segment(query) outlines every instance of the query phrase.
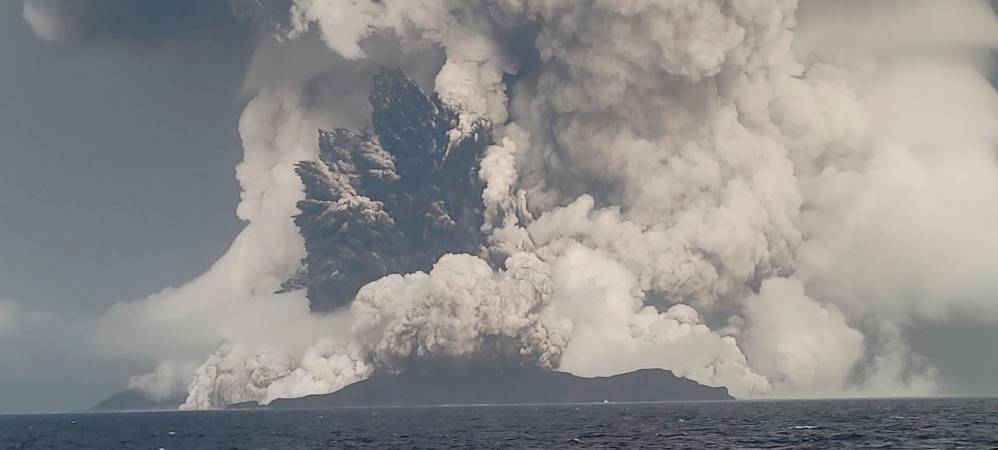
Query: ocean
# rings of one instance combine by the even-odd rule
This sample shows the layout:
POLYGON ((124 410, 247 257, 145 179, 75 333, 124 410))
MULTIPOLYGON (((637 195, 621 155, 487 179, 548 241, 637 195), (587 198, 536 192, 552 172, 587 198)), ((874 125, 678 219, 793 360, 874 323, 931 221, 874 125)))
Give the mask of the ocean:
POLYGON ((624 404, 529 405, 286 410, 57 414, 0 416, 0 449, 274 449, 419 448, 663 448, 686 449, 731 448, 759 449, 838 448, 998 449, 998 399, 887 399, 755 401, 624 404))

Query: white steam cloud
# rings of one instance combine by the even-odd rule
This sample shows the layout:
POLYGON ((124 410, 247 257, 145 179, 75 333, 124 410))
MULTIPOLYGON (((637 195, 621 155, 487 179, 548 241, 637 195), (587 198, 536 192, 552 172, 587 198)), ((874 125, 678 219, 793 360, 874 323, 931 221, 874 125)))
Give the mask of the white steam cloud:
POLYGON ((998 48, 998 22, 986 1, 847 2, 716 0, 668 2, 526 0, 333 2, 297 0, 284 47, 335 62, 306 69, 249 74, 257 93, 239 122, 246 156, 236 172, 244 193, 237 213, 249 223, 224 257, 199 279, 141 301, 117 306, 104 317, 99 346, 160 362, 159 370, 132 383, 158 395, 190 380, 186 408, 216 408, 226 404, 330 392, 381 369, 402 370, 409 359, 475 357, 502 346, 534 364, 584 375, 603 375, 657 366, 703 383, 727 386, 735 396, 897 395, 933 393, 936 370, 906 344, 905 330, 921 321, 998 321, 998 96, 984 73, 989 52, 998 48), (293 165, 318 158, 317 129, 367 124, 357 117, 358 92, 377 65, 400 66, 461 114, 449 140, 455 145, 489 123, 496 139, 480 163, 487 248, 478 255, 445 255, 426 273, 392 274, 364 286, 349 307, 326 315, 310 314, 302 291, 272 294, 299 269, 305 247, 292 219, 303 193, 293 165), (122 334, 137 337, 125 347, 113 344, 122 334), (329 50, 314 50, 316 33, 329 50))
POLYGON ((513 339, 516 353, 527 356, 533 363, 549 368, 557 365, 570 334, 570 324, 542 314, 549 305, 554 288, 549 267, 532 254, 519 253, 507 258, 505 271, 495 273, 484 260, 470 255, 444 255, 428 274, 390 275, 363 287, 351 307, 354 331, 379 366, 400 367, 399 360, 428 355, 434 356, 463 357, 481 352, 487 337, 513 339))

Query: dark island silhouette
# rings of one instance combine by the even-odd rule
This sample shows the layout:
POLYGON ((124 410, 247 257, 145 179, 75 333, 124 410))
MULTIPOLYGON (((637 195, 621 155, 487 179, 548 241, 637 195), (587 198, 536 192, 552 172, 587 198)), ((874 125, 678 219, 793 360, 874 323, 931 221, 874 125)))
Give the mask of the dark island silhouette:
POLYGON ((289 399, 278 399, 263 407, 253 402, 230 405, 233 409, 266 407, 272 409, 377 406, 422 406, 445 405, 633 402, 687 401, 717 401, 734 399, 724 387, 708 387, 691 380, 675 376, 672 372, 661 369, 644 369, 607 377, 584 378, 567 373, 528 367, 439 368, 428 370, 408 370, 400 374, 383 372, 332 393, 289 399))
MULTIPOLYGON (((580 403, 623 402, 714 401, 734 400, 726 388, 705 386, 662 369, 646 369, 605 377, 586 378, 567 373, 526 366, 452 365, 447 364, 408 369, 401 373, 379 372, 367 379, 347 386, 333 393, 274 400, 269 405, 247 402, 229 405, 227 409, 285 409, 355 407, 434 406, 441 405, 580 403)), ((129 411, 175 409, 184 401, 183 395, 153 403, 137 391, 130 390, 116 394, 94 407, 90 411, 129 411)))

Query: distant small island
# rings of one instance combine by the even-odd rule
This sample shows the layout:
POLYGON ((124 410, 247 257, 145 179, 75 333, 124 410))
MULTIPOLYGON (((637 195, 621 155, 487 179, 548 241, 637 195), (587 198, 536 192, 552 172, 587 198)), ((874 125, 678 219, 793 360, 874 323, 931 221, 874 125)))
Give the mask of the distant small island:
MULTIPOLYGON (((511 404, 630 402, 693 401, 715 401, 734 400, 726 388, 705 386, 662 369, 643 369, 607 377, 586 378, 567 373, 522 366, 504 366, 445 365, 411 369, 398 374, 380 372, 367 379, 350 385, 333 393, 275 400, 268 405, 247 402, 228 405, 228 409, 283 409, 349 407, 434 406, 441 405, 511 404)), ((162 409, 175 409, 184 399, 169 399, 172 405, 162 403, 144 408, 136 400, 138 393, 123 395, 131 391, 116 394, 95 407, 92 411, 162 409), (115 409, 118 405, 126 408, 115 409)))
POLYGON ((113 412, 136 411, 152 411, 175 410, 186 400, 186 394, 179 394, 168 397, 164 399, 155 400, 150 398, 140 391, 136 389, 130 389, 128 390, 119 392, 102 401, 88 410, 92 412, 113 412))

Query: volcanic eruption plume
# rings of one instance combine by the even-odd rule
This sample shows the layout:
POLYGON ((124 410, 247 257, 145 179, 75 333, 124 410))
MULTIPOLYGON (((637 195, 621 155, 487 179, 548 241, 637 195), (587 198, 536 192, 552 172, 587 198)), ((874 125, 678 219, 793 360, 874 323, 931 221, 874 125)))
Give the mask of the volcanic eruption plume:
POLYGON ((933 2, 509 0, 343 1, 295 0, 277 27, 279 38, 261 45, 246 85, 254 94, 239 123, 246 155, 236 172, 244 192, 237 213, 249 224, 212 270, 187 285, 112 309, 102 320, 109 327, 140 330, 168 342, 181 326, 198 330, 169 348, 140 343, 127 350, 153 359, 200 366, 189 381, 186 408, 213 408, 236 402, 330 392, 380 370, 403 371, 412 364, 458 359, 498 359, 593 376, 657 366, 708 385, 725 385, 735 396, 933 393, 937 370, 907 344, 906 329, 918 323, 963 320, 998 323, 998 152, 998 96, 986 77, 998 42, 998 23, 987 1, 933 2), (323 61, 271 72, 260 67, 319 58, 323 61), (206 349, 222 345, 203 362, 206 349))

